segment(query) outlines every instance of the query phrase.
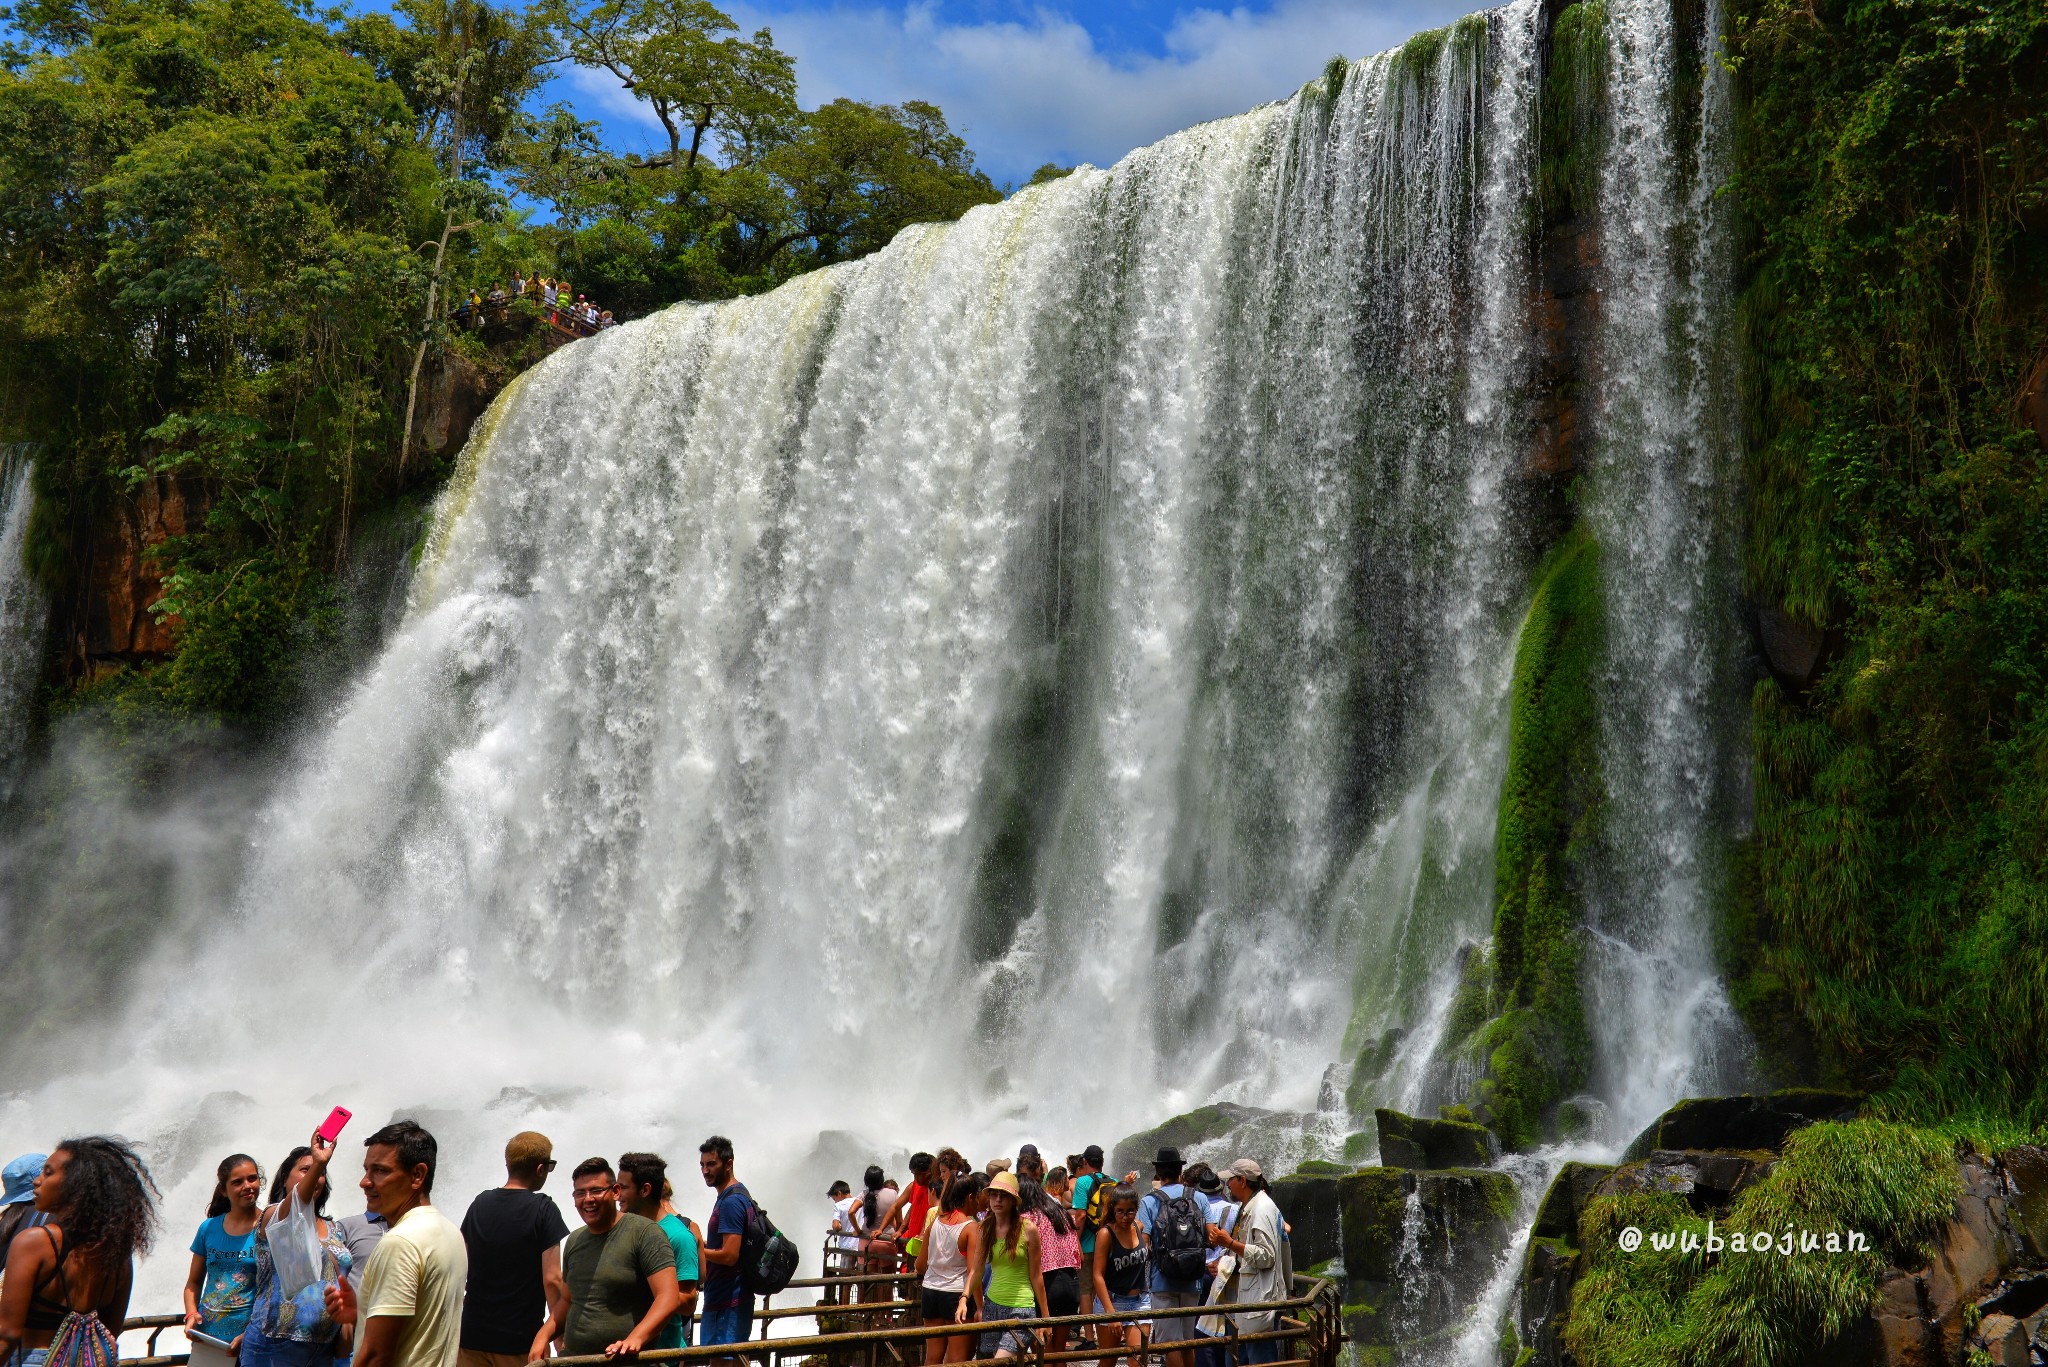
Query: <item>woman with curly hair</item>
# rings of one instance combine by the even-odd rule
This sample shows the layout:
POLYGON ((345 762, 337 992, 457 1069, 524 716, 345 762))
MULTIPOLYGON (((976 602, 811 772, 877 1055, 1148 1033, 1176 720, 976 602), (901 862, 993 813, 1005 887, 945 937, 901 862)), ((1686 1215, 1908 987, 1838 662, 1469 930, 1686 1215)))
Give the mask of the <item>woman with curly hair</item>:
POLYGON ((158 1190, 143 1161, 120 1139, 92 1136, 63 1140, 49 1155, 34 1186, 34 1204, 50 1221, 17 1235, 7 1257, 8 1275, 0 1286, 0 1359, 18 1359, 17 1367, 110 1367, 117 1357, 113 1334, 124 1321, 132 1285, 134 1256, 147 1252, 155 1236, 158 1190))

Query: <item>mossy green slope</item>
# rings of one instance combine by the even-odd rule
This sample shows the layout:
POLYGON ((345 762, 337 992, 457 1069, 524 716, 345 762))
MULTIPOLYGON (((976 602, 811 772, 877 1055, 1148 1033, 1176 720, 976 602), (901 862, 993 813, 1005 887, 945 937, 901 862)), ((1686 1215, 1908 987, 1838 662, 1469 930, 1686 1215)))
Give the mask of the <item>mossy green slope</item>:
POLYGON ((1596 831, 1603 793, 1598 754, 1595 678, 1605 642, 1598 545, 1583 527, 1577 527, 1548 555, 1519 637, 1512 691, 1510 748, 1498 815, 1494 934, 1486 973, 1469 973, 1452 1025, 1483 1067, 1473 1103, 1508 1148, 1526 1148, 1544 1137, 1551 1107, 1584 1085, 1591 1050, 1579 981, 1582 872, 1596 831))
POLYGON ((1888 1262, 1912 1267, 1925 1259, 1927 1242, 1950 1216, 1960 1187, 1953 1146, 1945 1136, 1867 1119, 1814 1125, 1791 1136, 1783 1159, 1715 1222, 1715 1233, 1727 1241, 1717 1257, 1706 1252, 1707 1216, 1695 1214, 1682 1194, 1645 1192, 1599 1197, 1589 1203, 1577 1231, 1588 1262, 1574 1290, 1564 1341, 1581 1367, 1788 1367, 1809 1362, 1874 1304, 1880 1277, 1888 1262), (1765 1231, 1774 1242, 1786 1233, 1861 1232, 1869 1242, 1865 1251, 1803 1256, 1738 1250, 1736 1235, 1746 1242, 1765 1231), (1633 1254, 1621 1251, 1617 1236, 1630 1225, 1649 1235, 1694 1235, 1698 1248, 1658 1251, 1647 1241, 1633 1254))
POLYGON ((1809 689, 1761 683, 1754 700, 1757 829, 1750 898, 1731 922, 1729 943, 1745 951, 1736 996, 1760 1027, 1793 1015, 1812 1031, 1823 1077, 1877 1093, 1875 1108, 1908 1117, 2003 1111, 2037 1119, 2048 1113, 2048 951, 2048 552, 2048 8, 2033 0, 1902 5, 1871 0, 1736 0, 1731 6, 1741 97, 1738 194, 1751 226, 1742 327, 1751 527, 1746 568, 1752 594, 1830 636, 1833 660, 1809 689))

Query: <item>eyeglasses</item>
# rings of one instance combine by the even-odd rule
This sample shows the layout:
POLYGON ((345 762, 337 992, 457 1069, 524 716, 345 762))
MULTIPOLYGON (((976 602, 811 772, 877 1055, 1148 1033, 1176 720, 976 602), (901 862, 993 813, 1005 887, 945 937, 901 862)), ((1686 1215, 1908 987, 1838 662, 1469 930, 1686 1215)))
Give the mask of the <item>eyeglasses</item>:
POLYGON ((558 1161, 551 1158, 544 1160, 540 1163, 541 1170, 550 1172, 556 1169, 558 1165, 558 1161))

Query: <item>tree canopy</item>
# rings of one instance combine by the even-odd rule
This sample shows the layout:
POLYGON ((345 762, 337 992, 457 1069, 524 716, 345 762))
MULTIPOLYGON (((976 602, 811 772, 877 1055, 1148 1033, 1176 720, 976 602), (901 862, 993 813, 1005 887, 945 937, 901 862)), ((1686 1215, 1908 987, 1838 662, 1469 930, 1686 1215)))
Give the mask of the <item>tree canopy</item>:
MULTIPOLYGON (((408 415, 425 365, 453 351, 503 376, 538 352, 486 354, 473 333, 449 325, 454 302, 519 272, 567 278, 623 320, 679 300, 732 297, 877 249, 906 224, 950 218, 1000 196, 932 104, 798 106, 793 59, 703 0, 545 0, 526 10, 482 0, 399 0, 386 12, 323 16, 281 0, 20 0, 0 12, 12 36, 0 58, 0 284, 24 306, 0 312, 0 437, 41 446, 34 558, 64 614, 90 572, 94 537, 114 506, 169 478, 199 488, 205 517, 151 551, 165 588, 153 610, 175 629, 173 658, 127 677, 169 705, 223 717, 261 717, 289 697, 296 644, 317 628, 354 524, 440 471, 404 468, 408 415), (566 106, 535 109, 533 95, 551 71, 571 61, 610 73, 651 109, 669 144, 637 155, 608 148, 597 127, 566 106)), ((83 649, 59 640, 56 674, 84 684, 83 649)))

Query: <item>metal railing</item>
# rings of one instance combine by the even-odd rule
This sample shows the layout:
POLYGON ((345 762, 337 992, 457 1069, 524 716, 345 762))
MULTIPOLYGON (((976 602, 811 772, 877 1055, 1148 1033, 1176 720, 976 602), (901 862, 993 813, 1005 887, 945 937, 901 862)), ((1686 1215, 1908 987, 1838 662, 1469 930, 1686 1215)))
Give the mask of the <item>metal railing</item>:
MULTIPOLYGON (((638 1363, 707 1363, 744 1358, 771 1367, 812 1359, 842 1367, 898 1367, 924 1363, 927 1342, 1008 1329, 1030 1339, 1030 1351, 1005 1360, 1034 1367, 1093 1361, 1107 1365, 1127 1356, 1142 1359, 1152 1350, 1148 1343, 1134 1354, 1122 1342, 1049 1350, 1046 1330, 1082 1330, 1147 1324, 1153 1312, 1105 1313, 940 1325, 900 1324, 892 1327, 773 1337, 768 1332, 775 1322, 804 1317, 828 1319, 875 1314, 908 1317, 918 1302, 899 1298, 866 1302, 830 1298, 864 1285, 903 1282, 903 1271, 794 1279, 783 1292, 818 1290, 826 1295, 814 1304, 774 1308, 766 1296, 753 1314, 762 1336, 741 1343, 643 1351, 638 1363)), ((1226 1317, 1224 1335, 1187 1344, 1220 1352, 1227 1367, 1242 1367, 1248 1345, 1281 1344, 1271 1367, 1337 1367, 1344 1338, 1339 1293, 1328 1279, 1295 1276, 1292 1298, 1276 1302, 1219 1304, 1189 1310, 1184 1317, 1278 1312, 1275 1329, 1243 1333, 1226 1317)), ((186 1367, 185 1354, 157 1355, 161 1331, 184 1323, 181 1314, 131 1318, 122 1325, 123 1332, 148 1331, 146 1356, 120 1359, 119 1367, 186 1367)), ((594 1355, 553 1357, 549 1367, 616 1367, 616 1360, 594 1355)), ((998 1361, 976 1356, 952 1367, 998 1361)))

